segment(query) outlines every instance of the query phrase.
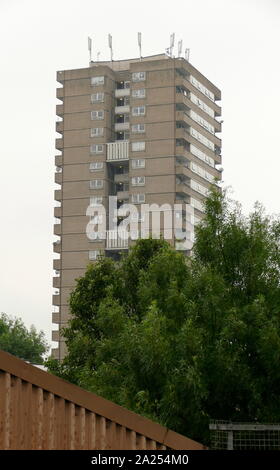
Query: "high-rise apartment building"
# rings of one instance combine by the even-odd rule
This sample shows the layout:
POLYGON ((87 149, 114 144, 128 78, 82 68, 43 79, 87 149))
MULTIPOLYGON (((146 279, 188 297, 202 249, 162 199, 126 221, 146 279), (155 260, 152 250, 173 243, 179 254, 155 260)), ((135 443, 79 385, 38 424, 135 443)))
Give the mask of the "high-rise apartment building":
MULTIPOLYGON (((57 117, 56 130, 62 136, 56 140, 56 147, 61 153, 55 157, 56 170, 55 181, 61 187, 55 191, 56 208, 54 232, 59 238, 54 244, 54 251, 60 255, 54 262, 55 275, 53 285, 57 290, 53 298, 54 309, 53 322, 63 328, 68 322, 68 298, 77 278, 83 275, 88 264, 95 261, 100 254, 114 257, 119 252, 128 249, 133 240, 121 237, 116 228, 108 229, 108 210, 109 196, 117 196, 117 205, 132 203, 138 208, 143 204, 167 204, 186 203, 193 211, 193 222, 197 223, 203 216, 203 202, 210 186, 221 178, 221 139, 215 134, 221 132, 221 124, 216 118, 221 116, 221 108, 217 103, 221 97, 221 91, 186 60, 182 58, 174 58, 161 54, 140 59, 106 62, 92 62, 88 68, 57 72, 57 80, 62 86, 57 89, 57 98, 63 102, 57 106, 57 117), (96 222, 107 222, 106 228, 90 239, 85 231, 90 220, 96 222), (106 208, 106 215, 87 215, 89 206, 93 211, 101 205, 106 208)), ((65 345, 59 330, 53 332, 53 340, 58 341, 59 347, 53 350, 53 356, 62 359, 65 353, 65 345)), ((182 243, 175 240, 177 235, 172 235, 168 241, 177 248, 182 250, 182 243)), ((135 220, 142 223, 143 215, 138 214, 135 220)))

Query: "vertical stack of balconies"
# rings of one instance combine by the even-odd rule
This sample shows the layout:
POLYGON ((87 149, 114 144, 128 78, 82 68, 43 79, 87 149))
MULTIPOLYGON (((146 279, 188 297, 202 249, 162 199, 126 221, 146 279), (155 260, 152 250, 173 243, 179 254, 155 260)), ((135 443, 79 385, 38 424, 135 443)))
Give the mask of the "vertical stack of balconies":
POLYGON ((220 99, 220 92, 211 85, 205 84, 206 80, 201 76, 197 78, 192 75, 193 71, 187 70, 188 64, 184 64, 176 69, 175 85, 176 89, 176 201, 186 201, 194 207, 195 221, 198 222, 203 216, 203 202, 211 186, 221 179, 221 172, 218 166, 221 161, 221 140, 216 136, 216 132, 221 132, 221 123, 215 118, 221 115, 221 110, 215 101, 220 99))
MULTIPOLYGON (((53 262, 54 275, 53 280, 53 287, 56 291, 53 295, 53 306, 52 323, 60 325, 61 321, 61 313, 60 309, 61 301, 61 251, 62 241, 61 237, 62 233, 61 226, 62 209, 61 205, 62 201, 62 191, 61 186, 63 182, 63 141, 64 119, 63 120, 64 112, 64 104, 63 100, 64 96, 64 86, 57 88, 56 95, 57 99, 61 100, 63 103, 56 106, 56 113, 57 117, 56 124, 56 132, 62 136, 56 139, 56 149, 62 153, 55 156, 55 175, 54 179, 56 184, 59 185, 59 189, 55 189, 55 198, 54 216, 55 220, 54 227, 54 235, 57 237, 53 244, 53 250, 58 256, 53 262)), ((60 334, 59 330, 54 330, 52 333, 52 340, 58 342, 60 341, 60 334)), ((63 86, 63 72, 58 72, 57 79, 63 86)), ((59 353, 59 352, 59 348, 54 351, 57 358, 59 353)))
MULTIPOLYGON (((116 196, 118 201, 118 206, 129 201, 129 134, 130 126, 129 122, 130 104, 130 81, 116 81, 114 114, 115 118, 114 128, 115 134, 115 142, 107 143, 107 155, 106 159, 108 170, 112 181, 111 188, 109 192, 109 196, 116 196)), ((117 230, 107 230, 106 245, 107 253, 128 248, 128 239, 125 233, 121 233, 117 230)), ((118 223, 122 220, 118 217, 118 223)))

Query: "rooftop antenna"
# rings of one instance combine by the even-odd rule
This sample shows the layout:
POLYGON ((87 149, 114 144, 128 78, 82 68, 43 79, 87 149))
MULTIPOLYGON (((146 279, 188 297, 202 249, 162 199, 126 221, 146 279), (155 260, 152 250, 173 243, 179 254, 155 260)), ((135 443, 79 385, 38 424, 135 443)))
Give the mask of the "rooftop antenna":
POLYGON ((97 54, 97 61, 99 61, 100 53, 100 51, 98 51, 97 54))
POLYGON ((174 45, 175 37, 175 33, 172 33, 170 36, 170 54, 172 58, 174 45))
POLYGON ((138 43, 139 49, 140 61, 142 58, 142 50, 141 52, 142 44, 142 37, 141 32, 138 32, 138 43))
POLYGON ((111 51, 111 61, 113 61, 113 56, 112 41, 112 35, 110 34, 108 34, 108 41, 109 47, 111 51))
POLYGON ((181 39, 178 43, 178 57, 181 57, 182 51, 182 45, 183 41, 181 39))
POLYGON ((90 63, 92 60, 92 40, 89 36, 88 39, 88 43, 89 57, 90 63))
POLYGON ((190 50, 191 49, 187 48, 185 50, 185 60, 188 61, 189 61, 190 54, 190 50))

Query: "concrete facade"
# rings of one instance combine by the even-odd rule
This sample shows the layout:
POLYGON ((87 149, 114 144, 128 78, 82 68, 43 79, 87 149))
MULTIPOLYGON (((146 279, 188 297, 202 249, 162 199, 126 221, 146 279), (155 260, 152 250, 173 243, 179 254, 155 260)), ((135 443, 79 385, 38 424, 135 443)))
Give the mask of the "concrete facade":
MULTIPOLYGON (((57 105, 57 116, 56 131, 62 135, 56 141, 56 147, 59 152, 55 157, 56 170, 55 181, 60 187, 55 192, 56 207, 54 232, 59 238, 54 245, 54 251, 59 258, 54 260, 55 275, 53 285, 57 291, 53 299, 54 308, 53 321, 61 329, 67 324, 69 294, 75 285, 75 279, 83 275, 88 264, 94 261, 92 251, 114 257, 118 251, 128 248, 130 244, 112 243, 110 239, 91 241, 87 238, 86 227, 89 221, 86 211, 89 205, 95 205, 93 197, 102 197, 102 203, 108 210, 108 197, 115 194, 120 202, 135 203, 135 197, 147 204, 172 204, 179 202, 190 204, 194 209, 194 223, 198 222, 203 216, 203 202, 208 189, 217 180, 221 180, 221 139, 215 134, 221 132, 221 123, 217 119, 221 114, 221 108, 217 103, 221 98, 221 91, 187 61, 181 58, 172 58, 163 54, 157 56, 121 61, 91 63, 88 68, 57 72, 57 80, 61 85, 57 90, 57 98, 63 102, 57 105)), ((58 342, 58 347, 52 351, 55 358, 62 359, 65 354, 65 343, 59 331, 53 331, 53 340, 58 342)), ((168 241, 177 248, 174 236, 168 241)))

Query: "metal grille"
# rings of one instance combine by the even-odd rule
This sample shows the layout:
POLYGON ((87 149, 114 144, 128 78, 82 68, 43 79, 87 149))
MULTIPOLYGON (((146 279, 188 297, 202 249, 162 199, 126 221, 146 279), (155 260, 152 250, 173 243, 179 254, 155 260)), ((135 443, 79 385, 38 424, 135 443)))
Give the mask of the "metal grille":
POLYGON ((211 441, 211 449, 216 450, 280 450, 280 424, 240 423, 225 421, 211 421, 209 426, 211 441))

